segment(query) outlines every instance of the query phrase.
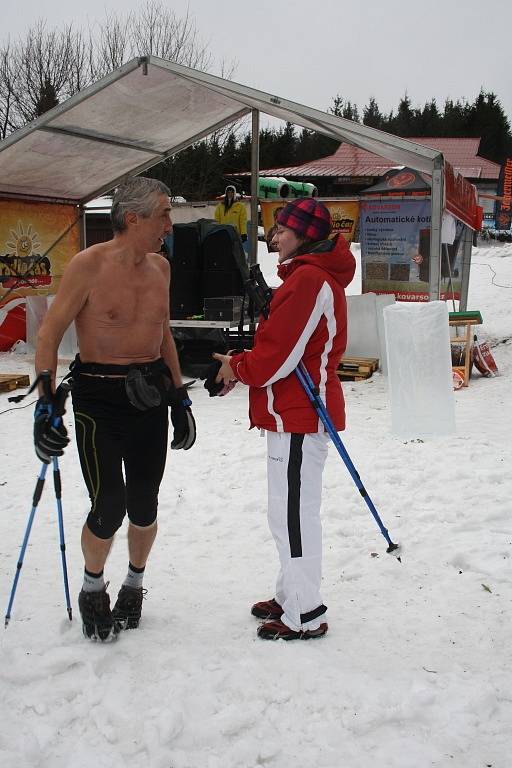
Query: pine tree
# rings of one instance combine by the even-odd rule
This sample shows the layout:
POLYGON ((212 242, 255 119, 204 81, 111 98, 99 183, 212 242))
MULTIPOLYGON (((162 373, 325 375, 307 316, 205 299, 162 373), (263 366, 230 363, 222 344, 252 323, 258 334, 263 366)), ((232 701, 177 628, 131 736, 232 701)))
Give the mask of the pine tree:
POLYGON ((337 96, 333 98, 333 107, 328 110, 336 116, 351 120, 355 122, 360 122, 360 119, 357 105, 345 100, 338 94, 337 96))
POLYGON ((382 129, 384 119, 382 114, 374 97, 371 97, 367 106, 363 107, 363 124, 378 129, 382 129))
POLYGON ((467 113, 467 125, 468 135, 481 137, 479 152, 482 156, 501 164, 510 151, 512 140, 509 122, 497 97, 494 93, 481 90, 475 101, 470 107, 467 113))
POLYGON ((411 101, 406 92, 399 103, 397 114, 393 119, 391 132, 399 136, 406 138, 415 134, 414 125, 414 112, 411 107, 411 101))

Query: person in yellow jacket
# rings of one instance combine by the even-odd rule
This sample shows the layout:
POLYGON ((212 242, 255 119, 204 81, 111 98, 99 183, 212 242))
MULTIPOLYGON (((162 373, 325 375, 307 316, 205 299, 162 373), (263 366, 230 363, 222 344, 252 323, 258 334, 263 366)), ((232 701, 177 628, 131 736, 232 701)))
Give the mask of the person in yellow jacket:
POLYGON ((239 233, 243 242, 247 241, 247 217, 245 205, 241 201, 236 201, 235 197, 236 191, 234 185, 228 185, 225 190, 224 199, 217 206, 214 213, 215 220, 220 224, 228 224, 234 226, 239 233))

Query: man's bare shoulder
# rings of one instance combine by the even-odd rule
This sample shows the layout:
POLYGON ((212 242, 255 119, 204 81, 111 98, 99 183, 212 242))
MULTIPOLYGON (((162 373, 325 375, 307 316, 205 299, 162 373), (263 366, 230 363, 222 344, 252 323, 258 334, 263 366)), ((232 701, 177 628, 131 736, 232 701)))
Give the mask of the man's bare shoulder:
POLYGON ((170 267, 169 262, 163 255, 155 252, 151 252, 147 254, 147 256, 151 263, 152 263, 166 274, 169 274, 170 267))
POLYGON ((100 259, 104 258, 112 252, 111 241, 92 245, 76 253, 70 260, 68 267, 73 267, 74 270, 87 269, 100 259))

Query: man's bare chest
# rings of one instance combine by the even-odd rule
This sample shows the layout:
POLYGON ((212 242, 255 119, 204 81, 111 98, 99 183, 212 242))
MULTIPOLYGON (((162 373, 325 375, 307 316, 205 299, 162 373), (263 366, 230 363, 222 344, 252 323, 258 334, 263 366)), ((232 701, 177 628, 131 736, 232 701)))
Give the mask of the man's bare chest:
POLYGON ((147 323, 162 322, 167 315, 169 298, 166 285, 164 280, 145 277, 138 279, 118 279, 108 277, 95 281, 89 293, 87 301, 81 314, 83 320, 93 319, 97 322, 111 326, 120 325, 124 326, 142 322, 147 323))

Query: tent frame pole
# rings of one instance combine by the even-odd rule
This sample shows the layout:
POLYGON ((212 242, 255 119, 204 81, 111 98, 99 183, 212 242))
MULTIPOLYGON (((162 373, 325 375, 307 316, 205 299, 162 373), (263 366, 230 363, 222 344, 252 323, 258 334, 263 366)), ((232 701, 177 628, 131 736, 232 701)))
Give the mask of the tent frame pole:
POLYGON ((465 224, 462 242, 462 262, 461 267, 462 273, 461 288, 459 306, 459 311, 467 311, 467 305, 469 285, 473 237, 473 230, 465 224))
POLYGON ((434 168, 432 174, 431 213, 430 262, 429 295, 429 301, 439 300, 440 296, 440 278, 441 272, 440 268, 441 254, 441 237, 442 218, 444 199, 444 159, 442 155, 434 160, 434 168))
POLYGON ((248 234, 249 246, 249 265, 257 264, 258 244, 258 188, 259 166, 259 133, 260 115, 258 109, 252 109, 252 127, 251 160, 251 200, 250 205, 251 217, 248 234))

